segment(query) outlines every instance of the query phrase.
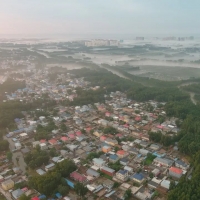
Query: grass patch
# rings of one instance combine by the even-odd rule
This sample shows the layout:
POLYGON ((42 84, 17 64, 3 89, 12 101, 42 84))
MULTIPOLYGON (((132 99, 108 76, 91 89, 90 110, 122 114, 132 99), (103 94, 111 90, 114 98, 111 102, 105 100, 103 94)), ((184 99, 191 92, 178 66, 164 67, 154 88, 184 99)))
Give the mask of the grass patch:
POLYGON ((151 155, 153 154, 148 154, 146 159, 144 161, 144 165, 150 165, 156 157, 157 156, 151 155))

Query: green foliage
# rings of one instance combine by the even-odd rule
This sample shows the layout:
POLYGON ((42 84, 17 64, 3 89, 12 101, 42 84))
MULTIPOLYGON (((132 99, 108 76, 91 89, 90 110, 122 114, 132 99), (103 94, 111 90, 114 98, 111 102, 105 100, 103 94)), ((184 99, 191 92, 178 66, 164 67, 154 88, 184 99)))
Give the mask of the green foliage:
POLYGON ((16 183, 14 186, 14 188, 15 190, 19 188, 21 189, 22 188, 27 187, 27 182, 23 181, 22 182, 16 183))
POLYGON ((0 143, 0 151, 5 151, 9 149, 9 144, 7 140, 1 140, 0 143))
POLYGON ((31 197, 27 196, 24 194, 22 194, 19 198, 19 200, 31 200, 31 197))
POLYGON ((118 171, 122 168, 122 164, 121 166, 119 159, 117 162, 113 163, 109 162, 111 163, 108 163, 108 166, 116 171, 118 171))
POLYGON ((144 165, 150 165, 156 157, 157 156, 152 155, 154 154, 148 153, 146 158, 144 162, 144 165))
POLYGON ((10 151, 6 153, 7 158, 10 162, 12 159, 12 155, 13 157, 12 151, 11 153, 10 151))
POLYGON ((39 175, 35 176, 31 176, 29 179, 29 186, 34 188, 39 191, 39 192, 48 196, 50 196, 54 194, 59 191, 62 195, 66 195, 69 191, 69 189, 64 178, 62 177, 67 177, 69 176, 71 172, 72 172, 77 169, 76 168, 75 164, 70 160, 64 160, 56 165, 56 167, 52 170, 41 176, 39 175))
POLYGON ((88 190, 82 183, 77 183, 74 188, 75 191, 77 195, 80 195, 78 196, 83 197, 87 194, 88 190))
POLYGON ((65 185, 59 185, 58 188, 58 192, 63 196, 67 195, 69 192, 69 187, 65 185))
POLYGON ((149 136, 150 140, 154 141, 154 142, 163 144, 165 146, 169 146, 173 144, 180 139, 180 134, 178 135, 173 136, 173 137, 165 135, 164 135, 160 132, 149 132, 149 136))
POLYGON ((44 165, 48 164, 49 160, 49 156, 47 152, 36 148, 37 149, 34 149, 26 155, 24 159, 27 165, 32 169, 34 169, 40 167, 44 164, 44 165))
POLYGON ((118 188, 120 185, 120 183, 116 182, 114 182, 113 188, 118 188))
POLYGON ((55 171, 59 172, 60 173, 62 177, 68 177, 70 173, 76 170, 77 168, 75 164, 70 160, 65 160, 61 162, 56 165, 55 171))
POLYGON ((104 154, 101 150, 100 152, 96 153, 98 152, 92 152, 88 154, 86 159, 91 161, 92 160, 95 158, 99 158, 102 154, 104 154))
POLYGON ((129 189, 125 191, 124 196, 124 200, 128 200, 131 199, 132 195, 131 189, 129 189))
POLYGON ((118 132, 118 130, 112 127, 107 127, 103 129, 103 133, 106 134, 117 134, 118 132))

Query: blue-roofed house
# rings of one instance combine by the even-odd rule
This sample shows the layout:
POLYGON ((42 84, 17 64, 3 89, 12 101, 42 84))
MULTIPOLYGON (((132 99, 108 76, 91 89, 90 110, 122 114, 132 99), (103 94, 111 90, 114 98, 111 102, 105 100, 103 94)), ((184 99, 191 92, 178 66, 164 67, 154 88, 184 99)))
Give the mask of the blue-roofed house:
POLYGON ((116 174, 116 178, 122 181, 126 181, 128 179, 129 175, 127 170, 119 170, 116 174))
POLYGON ((113 163, 117 162, 119 159, 119 157, 115 154, 111 154, 109 157, 109 161, 113 163))
POLYGON ((143 174, 141 173, 136 173, 129 178, 136 182, 141 184, 145 179, 143 174))
POLYGON ((56 193, 55 196, 59 199, 63 198, 61 197, 63 196, 59 193, 56 193))
POLYGON ((46 199, 46 196, 45 195, 41 195, 40 194, 39 199, 46 199))
POLYGON ((125 167, 128 163, 129 161, 130 160, 126 157, 120 159, 120 164, 124 165, 125 167))

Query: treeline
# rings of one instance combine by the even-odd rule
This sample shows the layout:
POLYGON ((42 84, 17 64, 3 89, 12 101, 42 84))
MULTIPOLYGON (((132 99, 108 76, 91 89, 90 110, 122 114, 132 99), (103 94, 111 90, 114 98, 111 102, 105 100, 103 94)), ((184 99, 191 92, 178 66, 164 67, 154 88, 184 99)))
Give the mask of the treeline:
POLYGON ((140 87, 135 86, 128 90, 127 94, 128 98, 130 98, 138 101, 142 101, 155 100, 159 102, 179 101, 180 101, 188 99, 189 101, 189 95, 179 90, 178 88, 174 87, 170 88, 172 87, 167 88, 151 87, 140 86, 140 87))

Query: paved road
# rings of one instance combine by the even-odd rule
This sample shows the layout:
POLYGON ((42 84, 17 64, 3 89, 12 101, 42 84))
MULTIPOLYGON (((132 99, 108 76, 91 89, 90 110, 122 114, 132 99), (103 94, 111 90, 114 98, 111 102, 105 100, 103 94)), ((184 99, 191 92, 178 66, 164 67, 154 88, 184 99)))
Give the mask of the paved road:
POLYGON ((0 192, 4 195, 7 200, 14 200, 11 198, 11 194, 9 192, 5 192, 0 186, 0 192))
MULTIPOLYGON (((13 155, 12 160, 15 166, 20 168, 22 171, 24 175, 26 171, 26 166, 27 166, 24 160, 23 155, 21 152, 22 151, 16 151, 18 152, 13 152, 13 155), (19 159, 18 163, 16 159, 17 158, 19 159)), ((9 146, 11 153, 13 149, 15 149, 14 143, 11 138, 7 138, 5 135, 4 139, 5 139, 9 142, 9 146)))

